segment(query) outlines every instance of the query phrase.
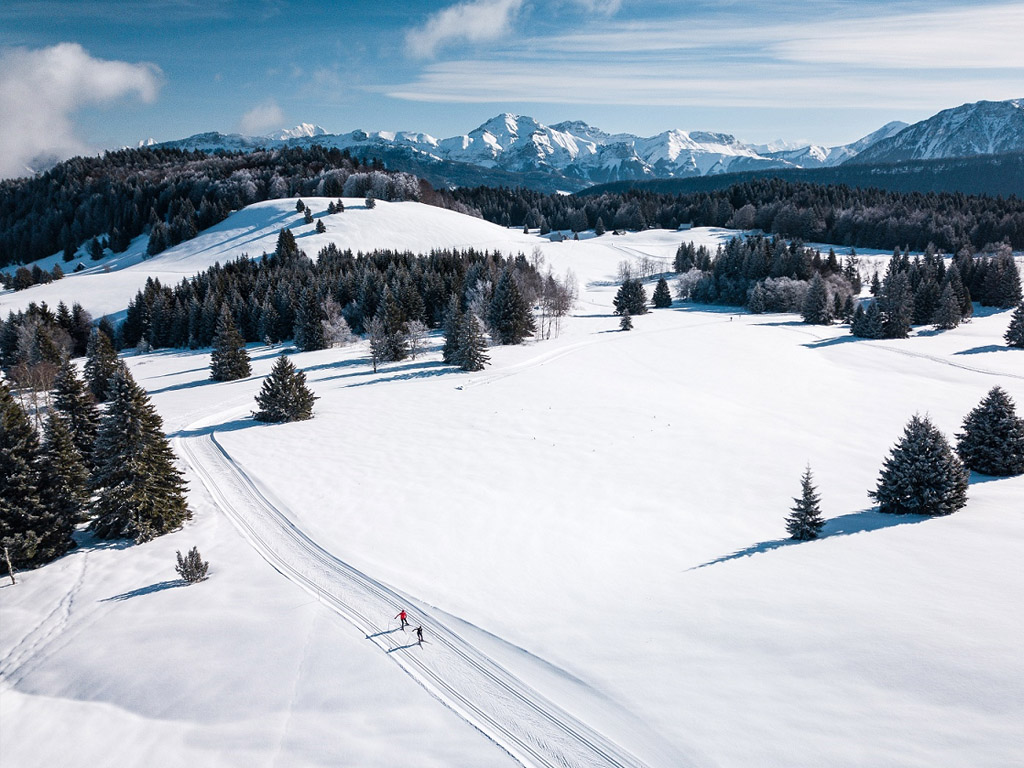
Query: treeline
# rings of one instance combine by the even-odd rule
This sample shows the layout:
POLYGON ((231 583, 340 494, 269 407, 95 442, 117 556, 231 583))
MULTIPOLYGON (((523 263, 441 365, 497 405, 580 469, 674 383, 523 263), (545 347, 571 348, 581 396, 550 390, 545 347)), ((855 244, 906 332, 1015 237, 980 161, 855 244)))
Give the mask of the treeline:
POLYGON ((356 255, 331 244, 320 251, 315 262, 297 248, 293 234, 287 229, 281 231, 274 252, 254 261, 246 257, 211 268, 170 288, 151 278, 129 303, 125 319, 117 331, 117 344, 122 347, 204 347, 213 344, 221 307, 226 305, 243 340, 274 343, 293 338, 300 349, 320 349, 346 340, 349 334, 367 334, 371 321, 386 303, 397 324, 416 322, 427 328, 439 328, 448 316, 450 299, 457 296, 460 311, 473 311, 500 338, 491 306, 501 284, 511 278, 530 303, 556 291, 559 281, 543 274, 521 254, 508 259, 498 252, 436 250, 423 257, 410 252, 380 251, 356 255))
POLYGON ((161 247, 170 247, 224 219, 229 212, 258 201, 295 196, 372 196, 385 200, 418 199, 430 187, 410 174, 387 172, 378 162, 362 163, 345 151, 318 147, 209 154, 197 151, 145 148, 120 150, 93 157, 78 157, 65 161, 37 177, 0 181, 0 266, 30 262, 62 250, 65 261, 71 261, 84 243, 92 259, 101 258, 107 250, 116 254, 126 249, 132 238, 155 229, 161 247))
POLYGON ((720 190, 672 195, 641 191, 592 195, 549 195, 521 189, 493 188, 454 189, 449 194, 452 199, 479 212, 482 217, 497 224, 547 231, 664 228, 674 229, 683 224, 759 230, 792 238, 866 248, 924 250, 930 242, 944 252, 955 253, 966 245, 976 251, 991 243, 1006 241, 1014 248, 1024 248, 1024 200, 948 193, 899 193, 875 189, 785 181, 776 178, 751 180, 720 190))

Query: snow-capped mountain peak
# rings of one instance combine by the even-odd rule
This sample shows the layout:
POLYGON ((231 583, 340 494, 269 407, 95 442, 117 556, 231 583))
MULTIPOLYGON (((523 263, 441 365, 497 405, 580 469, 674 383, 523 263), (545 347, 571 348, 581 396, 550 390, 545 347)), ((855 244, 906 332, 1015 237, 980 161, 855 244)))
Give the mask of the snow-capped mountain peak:
POLYGON ((318 125, 307 123, 302 123, 290 129, 282 129, 278 131, 266 134, 263 138, 279 141, 285 141, 292 139, 327 135, 327 131, 318 125))

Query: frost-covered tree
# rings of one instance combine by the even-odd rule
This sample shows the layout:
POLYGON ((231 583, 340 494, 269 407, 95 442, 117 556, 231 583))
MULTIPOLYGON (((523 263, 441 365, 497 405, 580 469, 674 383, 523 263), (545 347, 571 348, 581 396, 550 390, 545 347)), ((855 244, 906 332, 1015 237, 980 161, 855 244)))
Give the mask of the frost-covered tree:
POLYGON ((627 311, 622 313, 619 326, 621 331, 629 331, 633 329, 633 323, 631 319, 631 314, 627 311))
POLYGON ((652 296, 652 300, 654 308, 667 308, 671 306, 672 302, 672 296, 665 278, 661 277, 658 282, 652 296))
POLYGON ((366 327, 371 363, 374 373, 376 373, 380 363, 387 360, 387 337, 385 324, 382 316, 382 312, 379 311, 370 321, 366 327))
POLYGON ((1010 476, 1024 474, 1024 419, 1017 416, 1013 400, 1000 386, 992 388, 980 404, 967 415, 963 422, 963 432, 957 434, 957 452, 967 467, 983 474, 995 476, 1010 476))
POLYGON ((94 398, 78 375, 74 365, 67 359, 58 371, 54 381, 53 405, 64 417, 71 432, 73 441, 80 454, 87 464, 91 464, 93 451, 100 417, 94 398))
POLYGON ((462 314, 458 295, 453 293, 449 301, 444 319, 443 330, 445 341, 442 352, 442 360, 446 363, 460 365, 457 358, 458 342, 458 330, 462 322, 462 314))
POLYGON ((945 330, 956 328, 961 323, 961 313, 959 301, 951 286, 947 284, 943 290, 930 321, 938 328, 945 330))
POLYGON ((858 305, 855 311, 851 325, 851 333, 859 338, 876 339, 882 338, 884 334, 883 321, 877 301, 871 301, 865 311, 862 305, 858 305))
POLYGON ((804 322, 808 324, 830 325, 834 317, 826 283, 820 274, 815 274, 811 280, 804 300, 801 314, 804 322))
POLYGON ((100 329, 93 331, 88 347, 84 367, 85 378, 93 395, 98 401, 103 402, 107 400, 107 388, 112 377, 118 369, 120 364, 110 337, 100 329))
POLYGON ((245 341, 238 330, 226 302, 222 307, 218 320, 211 353, 210 378, 216 381, 230 381, 248 377, 251 373, 250 359, 245 346, 245 341))
POLYGON ((818 537, 825 522, 820 510, 820 498, 814 485, 810 466, 808 465, 801 479, 802 492, 800 497, 794 499, 795 504, 791 509, 792 514, 786 518, 786 527, 792 538, 798 540, 812 540, 818 537))
POLYGON ((489 310, 489 323, 492 333, 492 339, 499 344, 519 344, 528 336, 534 335, 536 328, 530 304, 523 295, 512 270, 506 268, 496 284, 489 310))
POLYGON ((1004 338, 1009 346, 1019 348, 1024 348, 1024 302, 1017 306, 1013 313, 1004 338))
POLYGON ((884 461, 876 489, 868 493, 879 505, 879 509, 882 513, 940 515, 950 514, 963 507, 967 502, 968 472, 943 435, 926 416, 914 415, 906 425, 903 436, 884 461))
POLYGON ((255 420, 277 423, 311 419, 314 401, 318 399, 307 387, 304 373, 298 369, 282 354, 278 359, 268 377, 263 382, 260 393, 256 397, 256 402, 260 409, 252 413, 255 420))
POLYGON ((647 314, 647 296, 640 279, 625 279, 621 285, 613 301, 615 309, 614 313, 618 315, 628 314, 633 315, 647 314))
POLYGON ((475 315, 471 313, 466 313, 461 321, 458 334, 459 342, 456 354, 457 364, 465 371, 481 371, 489 362, 489 357, 486 352, 487 345, 481 326, 475 315))
POLYGON ((323 316, 320 303, 314 289, 309 287, 303 294, 295 315, 295 344, 301 351, 313 351, 327 348, 328 344, 325 336, 323 324, 323 316))
POLYGON ((424 351, 428 330, 427 326, 421 320, 413 320, 407 323, 407 335, 408 348, 411 359, 414 360, 424 351))
POLYGON ((754 285, 749 298, 747 307, 750 312, 754 314, 760 314, 766 312, 766 292, 763 283, 759 282, 754 285))
POLYGON ((100 423, 95 452, 96 470, 93 476, 93 485, 97 492, 94 508, 96 516, 90 526, 100 538, 131 538, 140 543, 178 528, 191 516, 185 497, 185 481, 174 463, 174 454, 164 434, 162 421, 145 392, 134 380, 126 366, 121 365, 110 381, 107 411, 100 423))

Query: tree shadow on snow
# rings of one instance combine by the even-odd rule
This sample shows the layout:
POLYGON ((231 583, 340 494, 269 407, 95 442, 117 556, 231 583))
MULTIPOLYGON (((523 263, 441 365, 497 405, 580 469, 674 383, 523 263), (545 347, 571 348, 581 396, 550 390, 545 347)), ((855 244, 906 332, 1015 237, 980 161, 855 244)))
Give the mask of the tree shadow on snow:
MULTIPOLYGON (((877 506, 857 512, 850 513, 826 520, 818 540, 834 537, 850 535, 898 526, 923 522, 931 517, 927 515, 897 515, 878 512, 877 506)), ((784 547, 809 543, 814 541, 803 541, 787 538, 761 542, 729 554, 687 569, 694 570, 729 561, 767 552, 784 547)))
MULTIPOLYGON (((404 364, 386 368, 381 365, 376 373, 369 367, 364 370, 325 377, 317 380, 321 381, 360 377, 376 377, 369 380, 361 381, 346 385, 350 387, 363 386, 395 381, 444 375, 461 372, 459 368, 439 361, 425 361, 404 364)), ((365 364, 364 360, 352 362, 361 362, 365 364)))
POLYGON ((190 389, 206 385, 210 385, 220 383, 227 383, 225 382, 217 382, 209 378, 185 382, 154 389, 148 390, 148 394, 152 395, 169 392, 190 389))
POLYGON ((861 338, 850 335, 842 336, 813 342, 809 342, 801 345, 810 349, 818 349, 848 343, 854 343, 862 340, 861 338))
POLYGON ((111 602, 128 600, 135 597, 175 588, 179 587, 186 586, 187 582, 182 579, 176 579, 172 580, 166 580, 100 600, 100 602, 111 602))
POLYGON ((212 434, 216 432, 227 432, 236 431, 257 426, 264 423, 251 418, 238 419, 227 422, 205 426, 193 429, 183 429, 169 434, 168 437, 183 437, 187 438, 204 436, 212 434))
POLYGON ((963 350, 954 353, 954 355, 964 355, 979 354, 993 352, 1004 352, 1012 350, 1009 346, 1005 346, 991 344, 963 350))

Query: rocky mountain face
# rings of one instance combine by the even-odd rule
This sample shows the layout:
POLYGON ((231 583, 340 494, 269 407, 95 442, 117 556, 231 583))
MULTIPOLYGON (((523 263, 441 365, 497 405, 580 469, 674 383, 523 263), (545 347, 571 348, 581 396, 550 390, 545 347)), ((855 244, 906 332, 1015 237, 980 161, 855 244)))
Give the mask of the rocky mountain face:
POLYGON ((845 162, 853 164, 877 164, 1001 154, 1024 151, 1024 98, 998 102, 982 101, 942 111, 932 117, 908 127, 893 136, 879 140, 845 162))

